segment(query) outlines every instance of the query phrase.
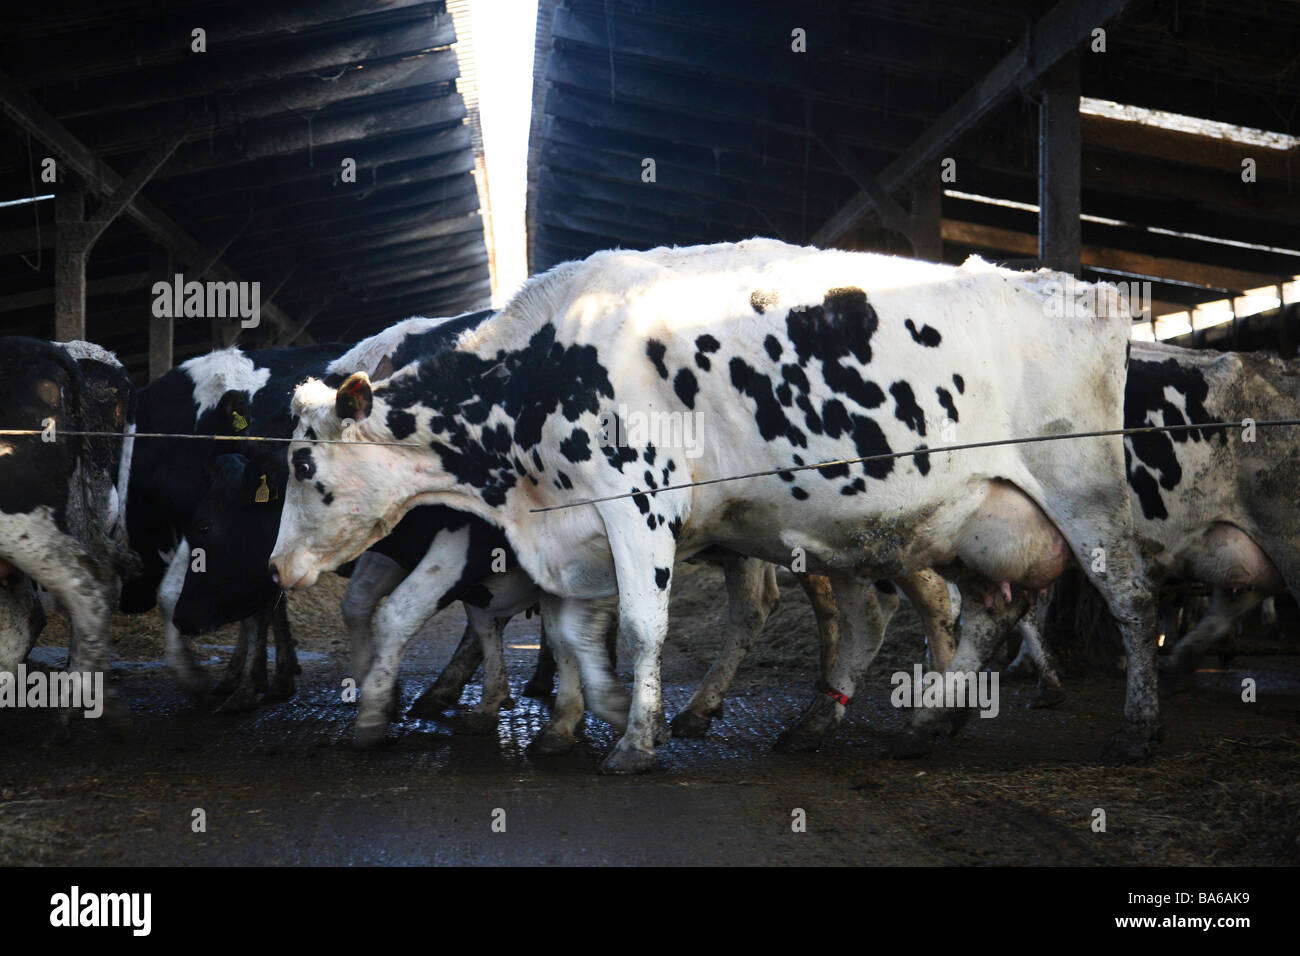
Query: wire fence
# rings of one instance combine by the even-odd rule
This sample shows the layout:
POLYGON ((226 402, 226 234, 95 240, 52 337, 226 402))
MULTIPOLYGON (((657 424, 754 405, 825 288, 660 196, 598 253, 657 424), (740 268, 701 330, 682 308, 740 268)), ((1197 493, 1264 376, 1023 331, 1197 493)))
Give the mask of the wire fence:
MULTIPOLYGON (((1101 437, 1125 437, 1163 432, 1210 431, 1235 429, 1284 427, 1300 425, 1300 419, 1244 420, 1238 421, 1220 421, 1174 425, 1151 425, 1114 429, 1029 436, 921 448, 776 468, 582 500, 551 506, 530 509, 530 513, 554 512, 580 506, 736 481, 867 463, 974 449, 1101 437)), ((121 433, 55 429, 54 436, 102 438, 169 439, 246 442, 324 444, 424 448, 428 446, 417 442, 389 442, 342 438, 338 439, 174 433, 121 433)), ((0 429, 0 436, 45 436, 46 429, 0 429)))

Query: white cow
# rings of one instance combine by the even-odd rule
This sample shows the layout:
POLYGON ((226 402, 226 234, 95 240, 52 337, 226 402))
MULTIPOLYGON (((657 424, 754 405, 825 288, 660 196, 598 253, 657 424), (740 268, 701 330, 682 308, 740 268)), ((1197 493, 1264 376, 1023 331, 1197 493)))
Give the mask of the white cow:
MULTIPOLYGON (((972 260, 960 268, 876 255, 800 248, 767 239, 733 244, 600 254, 558 267, 528 283, 499 314, 461 337, 456 348, 401 371, 374 390, 363 373, 333 389, 311 380, 295 390, 292 474, 272 565, 283 587, 304 588, 384 535, 414 505, 435 502, 474 513, 503 528, 525 571, 551 596, 542 604, 549 632, 568 650, 559 666, 581 662, 588 705, 621 726, 625 699, 607 678, 587 602, 619 594, 622 638, 636 651, 632 700, 624 735, 603 766, 612 773, 651 767, 662 714, 659 665, 674 561, 711 545, 829 575, 843 616, 844 642, 818 722, 838 722, 870 651, 858 575, 889 579, 934 566, 962 586, 968 632, 993 633, 1026 591, 1042 588, 1074 558, 1105 597, 1130 649, 1125 727, 1106 747, 1110 759, 1143 759, 1155 728, 1154 607, 1136 552, 1119 438, 996 446, 930 455, 939 422, 951 420, 962 442, 1120 427, 1128 318, 1126 303, 1105 286, 1062 308, 1047 297, 1062 285, 1052 273, 1020 274, 972 260), (802 465, 914 450, 905 456, 792 473, 802 465), (657 488, 689 481, 694 487, 651 495, 657 488), (731 476, 770 471, 770 476, 732 481, 731 476)), ((358 730, 386 708, 381 660, 367 678, 358 730)), ((562 694, 547 732, 569 736, 581 713, 580 699, 562 694)))

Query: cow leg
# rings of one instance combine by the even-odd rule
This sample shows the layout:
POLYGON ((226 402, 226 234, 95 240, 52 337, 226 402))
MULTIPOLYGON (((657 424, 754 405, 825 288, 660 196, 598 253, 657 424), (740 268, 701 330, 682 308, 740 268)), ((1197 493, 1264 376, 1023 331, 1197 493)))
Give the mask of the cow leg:
POLYGON ((408 575, 406 569, 387 556, 373 551, 367 551, 358 558, 345 590, 341 610, 349 634, 352 651, 352 678, 362 682, 369 670, 373 656, 372 619, 379 602, 394 591, 408 575))
MULTIPOLYGON (((42 584, 69 616, 72 632, 69 650, 68 672, 104 676, 104 713, 117 720, 126 717, 108 683, 108 637, 116 575, 112 567, 89 556, 76 538, 59 530, 53 519, 42 514, 5 515, 6 558, 19 571, 42 584)), ((73 716, 72 712, 64 712, 65 721, 73 716)))
MULTIPOLYGON (((440 673, 434 684, 415 700, 407 712, 408 717, 426 719, 437 719, 446 711, 456 706, 463 690, 484 660, 484 646, 482 640, 472 624, 468 623, 461 639, 450 660, 440 673)), ((467 617, 469 609, 466 605, 467 617)))
POLYGON ((673 735, 685 737, 700 737, 705 735, 713 718, 720 714, 723 700, 740 664, 753 645, 756 636, 779 601, 779 591, 776 586, 774 565, 732 553, 723 561, 729 605, 729 628, 723 649, 712 665, 686 708, 673 719, 671 727, 673 735))
POLYGON ((209 678, 197 662, 187 641, 172 622, 175 607, 180 595, 190 563, 190 548, 187 541, 182 538, 159 587, 157 600, 164 627, 165 660, 173 675, 187 693, 198 702, 206 699, 210 689, 209 678))
MULTIPOLYGON (((981 582, 963 583, 961 594, 963 608, 960 623, 960 640, 945 672, 968 675, 968 688, 974 688, 979 674, 1002 645, 1017 621, 1024 616, 1030 604, 1030 595, 1026 592, 1019 593, 1009 602, 999 595, 993 599, 991 606, 984 604, 986 588, 981 582)), ((891 758, 920 756, 930 752, 935 738, 940 735, 952 736, 963 726, 973 709, 973 705, 962 709, 944 706, 920 706, 919 700, 914 704, 910 729, 888 742, 886 752, 891 758)), ((913 687, 914 699, 919 698, 921 687, 913 687)))
POLYGON ((232 713, 246 712, 255 709, 258 703, 258 694, 267 688, 266 665, 266 641, 271 616, 265 611, 240 621, 240 641, 246 649, 242 657, 242 666, 232 692, 217 710, 232 713))
POLYGON ((217 698, 226 698, 239 688, 245 668, 248 649, 247 630, 241 621, 240 629, 233 652, 220 679, 212 690, 212 697, 217 698))
POLYGON ((921 619, 927 645, 927 664, 932 671, 944 671, 955 652, 955 626, 953 609, 947 581, 934 571, 926 570, 899 578, 895 581, 921 619))
POLYGON ((295 642, 291 634, 287 611, 288 595, 281 594, 271 611, 271 622, 275 637, 276 657, 275 676, 267 696, 267 700, 282 701, 291 699, 296 693, 296 676, 302 673, 297 656, 295 642))
POLYGON ((1030 707, 1045 708, 1058 706, 1064 699, 1058 674, 1058 667, 1054 656, 1044 643, 1035 610, 1032 608, 1015 626, 1021 638, 1021 650, 1018 656, 1028 654, 1033 666, 1038 675, 1038 689, 1030 703, 1030 707))
MULTIPOLYGON (((675 561, 675 541, 665 524, 647 533, 645 519, 631 501, 624 499, 597 507, 606 526, 617 580, 621 635, 633 652, 633 689, 625 732, 602 764, 602 772, 615 774, 636 773, 650 770, 655 761, 656 740, 665 740, 670 732, 663 714, 660 663, 663 643, 666 637, 671 579, 675 561)), ((605 676, 614 676, 601 641, 590 641, 576 648, 581 662, 588 709, 614 724, 620 718, 622 696, 605 676)))
POLYGON ((479 639, 482 650, 484 680, 479 702, 452 724, 456 733, 470 735, 483 735, 494 733, 499 721, 499 710, 513 706, 503 652, 503 633, 510 618, 497 618, 488 612, 467 606, 466 613, 471 625, 479 639))
POLYGON ((1210 610, 1175 646, 1171 655, 1169 670, 1163 688, 1166 693, 1177 693, 1190 686, 1187 676, 1195 670, 1202 656, 1216 643, 1232 634, 1238 622, 1262 603, 1266 597, 1264 593, 1254 590, 1243 590, 1234 594, 1224 587, 1214 587, 1212 593, 1210 610))
POLYGON ((1108 513, 1103 503, 1114 489, 1127 489, 1122 446, 1109 445, 1103 472, 1082 470, 1071 456, 1069 472, 1058 475, 1059 488, 1069 488, 1076 501, 1091 501, 1090 507, 1072 507, 1066 502, 1048 514, 1070 547, 1083 574, 1101 594, 1123 638, 1127 658, 1125 711, 1122 727, 1106 741, 1100 758, 1107 764, 1140 762, 1150 759, 1152 744, 1157 734, 1159 708, 1156 663, 1156 606, 1136 540, 1127 501, 1108 513))
POLYGON ((556 660, 551 645, 546 636, 545 621, 540 626, 541 636, 537 663, 533 674, 523 689, 523 696, 535 699, 543 699, 549 696, 553 690, 556 673, 556 660))
POLYGON ((869 667, 883 641, 887 623, 897 607, 897 594, 880 594, 872 583, 852 573, 839 572, 829 576, 834 598, 839 608, 843 631, 840 650, 829 678, 815 691, 812 699, 795 723, 777 739, 775 749, 781 752, 803 752, 816 750, 841 722, 858 681, 869 667))
POLYGON ((823 680, 828 680, 837 661, 841 643, 841 627, 839 609, 834 597, 829 579, 823 575, 799 574, 798 579, 812 607, 818 628, 820 657, 820 670, 823 680))
MULTIPOLYGON (((577 728, 584 711, 582 661, 574 645, 594 640, 594 632, 608 632, 611 623, 617 621, 612 599, 603 599, 584 601, 544 595, 541 600, 544 639, 550 644, 557 666, 557 689, 550 719, 530 744, 528 750, 531 755, 553 756, 567 753, 575 745, 577 728)), ((615 684, 612 672, 600 678, 610 685, 615 684)))

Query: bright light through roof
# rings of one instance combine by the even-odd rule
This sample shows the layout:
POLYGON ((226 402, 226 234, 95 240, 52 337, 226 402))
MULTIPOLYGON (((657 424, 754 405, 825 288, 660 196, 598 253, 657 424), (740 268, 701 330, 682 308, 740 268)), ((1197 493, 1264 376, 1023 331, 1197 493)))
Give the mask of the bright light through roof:
POLYGON ((1287 151, 1300 145, 1300 137, 1219 122, 1211 120, 1091 98, 1080 97, 1080 113, 1148 125, 1180 132, 1228 140, 1254 146, 1287 151))

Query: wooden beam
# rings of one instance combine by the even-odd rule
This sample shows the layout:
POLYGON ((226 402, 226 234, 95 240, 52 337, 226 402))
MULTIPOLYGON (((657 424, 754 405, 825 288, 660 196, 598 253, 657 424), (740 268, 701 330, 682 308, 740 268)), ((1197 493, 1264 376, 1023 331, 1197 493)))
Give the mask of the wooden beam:
MULTIPOLYGON (((1082 245, 1081 262, 1084 267, 1128 274, 1138 277, 1161 278, 1177 282, 1238 294, 1246 290, 1276 284, 1278 276, 1090 245, 1082 245)), ((1038 245, 1036 237, 1022 232, 996 227, 945 219, 943 223, 943 237, 945 241, 976 248, 1010 253, 1030 258, 1036 253, 1038 245)))
POLYGON ((1080 267, 1081 227, 1081 125, 1079 109, 1079 63, 1077 53, 1066 57, 1044 74, 1040 93, 1038 151, 1039 258, 1050 268, 1077 275, 1080 267))
POLYGON ((80 186, 65 180, 56 195, 55 278, 55 317, 54 338, 59 342, 85 339, 85 310, 86 288, 85 270, 87 246, 84 240, 84 217, 85 195, 80 186))
MULTIPOLYGON (((984 119, 1010 95, 1030 84, 1072 51, 1097 28, 1122 10, 1128 0, 1062 0, 1031 27, 1028 36, 934 122, 918 139, 883 170, 878 178, 885 191, 891 191, 911 179, 984 119)), ((876 207, 865 192, 860 192, 812 235, 811 245, 831 245, 876 207)))
MULTIPOLYGON (((120 294, 138 289, 148 284, 150 280, 149 273, 142 272, 114 276, 85 283, 85 293, 87 297, 120 294)), ((35 307, 48 305, 56 301, 55 288, 44 287, 28 292, 0 296, 0 313, 12 312, 35 307)))
MULTIPOLYGON (((17 87, 7 75, 0 71, 0 109, 22 128, 28 130, 61 158, 65 172, 69 168, 79 176, 89 191, 107 199, 122 190, 124 180, 65 127, 17 87)), ((152 203, 137 195, 124 205, 122 211, 136 222, 146 234, 172 251, 176 258, 187 264, 204 262, 204 248, 152 203)), ((221 263, 215 263, 202 274, 189 277, 198 280, 209 274, 214 280, 244 282, 242 278, 221 263)), ((288 324, 288 318, 274 303, 266 302, 261 304, 262 318, 276 324, 288 324)), ((81 300, 84 313, 84 266, 83 262, 81 300)), ((81 329, 84 334, 84 320, 81 329)))
MULTIPOLYGON (((148 381, 152 382, 170 370, 173 365, 174 335, 174 319, 166 316, 155 316, 151 308, 148 331, 148 381)), ((150 272, 152 281, 171 281, 173 275, 171 254, 165 248, 156 245, 151 249, 150 260, 150 272)))
POLYGON ((939 176, 932 174, 919 176, 911 185, 911 206, 907 235, 913 247, 913 254, 918 258, 934 262, 942 261, 943 247, 942 224, 942 184, 939 176))

